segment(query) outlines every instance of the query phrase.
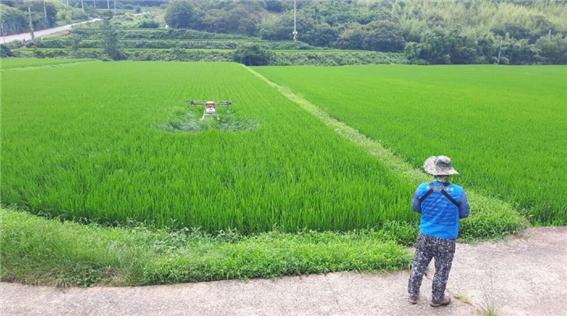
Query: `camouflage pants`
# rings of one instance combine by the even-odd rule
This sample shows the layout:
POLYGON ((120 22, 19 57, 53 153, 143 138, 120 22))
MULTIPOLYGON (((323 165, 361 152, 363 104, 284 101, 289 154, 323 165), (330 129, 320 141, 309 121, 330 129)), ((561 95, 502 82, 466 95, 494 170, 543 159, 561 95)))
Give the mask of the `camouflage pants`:
POLYGON ((433 257, 435 260, 435 272, 433 280, 432 298, 434 302, 441 301, 443 298, 449 275, 455 250, 455 240, 442 239, 420 234, 417 241, 415 256, 413 262, 408 285, 408 292, 410 296, 418 296, 423 277, 428 266, 433 257))

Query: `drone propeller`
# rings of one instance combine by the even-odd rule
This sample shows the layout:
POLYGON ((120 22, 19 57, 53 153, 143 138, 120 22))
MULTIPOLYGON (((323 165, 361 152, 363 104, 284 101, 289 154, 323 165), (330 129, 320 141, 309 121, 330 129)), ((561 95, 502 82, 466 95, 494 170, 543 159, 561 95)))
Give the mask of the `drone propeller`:
MULTIPOLYGON (((191 104, 189 105, 204 105, 207 103, 205 102, 191 99, 191 100, 187 101, 191 104)), ((232 101, 228 99, 220 102, 218 102, 214 103, 218 106, 221 105, 232 105, 232 101)))

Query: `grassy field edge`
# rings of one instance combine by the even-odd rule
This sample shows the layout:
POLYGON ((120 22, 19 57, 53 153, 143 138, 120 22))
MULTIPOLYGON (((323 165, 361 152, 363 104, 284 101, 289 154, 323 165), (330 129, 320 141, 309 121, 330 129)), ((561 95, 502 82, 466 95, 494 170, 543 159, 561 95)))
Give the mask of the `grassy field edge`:
POLYGON ((291 234, 276 230, 246 237, 231 231, 220 232, 213 235, 194 230, 169 231, 164 229, 150 229, 142 226, 130 227, 105 227, 95 224, 82 225, 74 222, 48 219, 8 208, 0 208, 0 236, 1 258, 0 279, 3 281, 45 285, 70 286, 112 285, 119 286, 191 282, 231 279, 266 278, 281 276, 344 271, 391 271, 408 269, 411 257, 404 245, 408 245, 415 240, 415 226, 396 222, 389 223, 379 230, 363 230, 346 233, 305 231, 291 234))
MULTIPOLYGON (((378 159, 388 167, 417 185, 422 182, 431 179, 423 172, 415 168, 397 156, 379 142, 364 135, 354 128, 334 118, 317 106, 290 89, 272 81, 257 71, 249 67, 243 66, 250 72, 278 91, 284 96, 333 129, 338 134, 347 140, 359 146, 378 159)), ((471 216, 464 221, 462 227, 463 236, 467 239, 474 240, 494 238, 516 233, 529 226, 529 221, 510 204, 501 200, 483 195, 472 190, 466 189, 471 203, 471 216)))
POLYGON ((11 58, 9 59, 3 59, 0 63, 0 71, 13 71, 23 69, 32 69, 52 67, 69 66, 77 64, 88 63, 101 62, 93 59, 59 58, 50 58, 52 59, 44 58, 11 58))

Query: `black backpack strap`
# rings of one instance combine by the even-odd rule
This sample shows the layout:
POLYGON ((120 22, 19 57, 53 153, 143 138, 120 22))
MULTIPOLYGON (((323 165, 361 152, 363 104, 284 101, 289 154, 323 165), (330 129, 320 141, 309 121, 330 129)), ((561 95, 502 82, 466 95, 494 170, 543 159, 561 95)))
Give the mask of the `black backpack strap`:
POLYGON ((455 206, 460 207, 460 204, 462 204, 458 201, 447 192, 446 192, 445 189, 441 190, 441 194, 442 194, 454 204, 455 206))
MULTIPOLYGON (((444 188, 439 192, 442 194, 454 204, 455 206, 460 207, 460 202, 458 201, 448 193, 445 189, 446 186, 450 184, 444 182, 444 188)), ((418 199, 419 203, 423 202, 430 194, 434 192, 433 185, 431 184, 433 183, 429 184, 429 189, 419 198, 418 199)))
POLYGON ((433 191, 432 184, 429 184, 429 188, 422 196, 418 198, 418 200, 420 203, 428 197, 433 191))

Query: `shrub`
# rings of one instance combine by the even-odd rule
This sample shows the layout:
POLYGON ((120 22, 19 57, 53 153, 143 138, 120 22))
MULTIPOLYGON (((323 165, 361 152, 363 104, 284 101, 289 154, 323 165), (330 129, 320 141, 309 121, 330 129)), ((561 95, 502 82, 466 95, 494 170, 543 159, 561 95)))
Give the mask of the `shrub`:
POLYGON ((159 22, 152 20, 142 20, 138 25, 139 28, 159 28, 159 22))
POLYGON ((14 54, 9 47, 3 44, 0 44, 0 57, 4 58, 8 57, 12 57, 16 56, 14 54))
POLYGON ((233 57, 234 61, 247 65, 252 65, 256 66, 261 65, 268 65, 272 59, 273 55, 271 51, 262 45, 258 44, 248 44, 239 47, 234 53, 233 57))

